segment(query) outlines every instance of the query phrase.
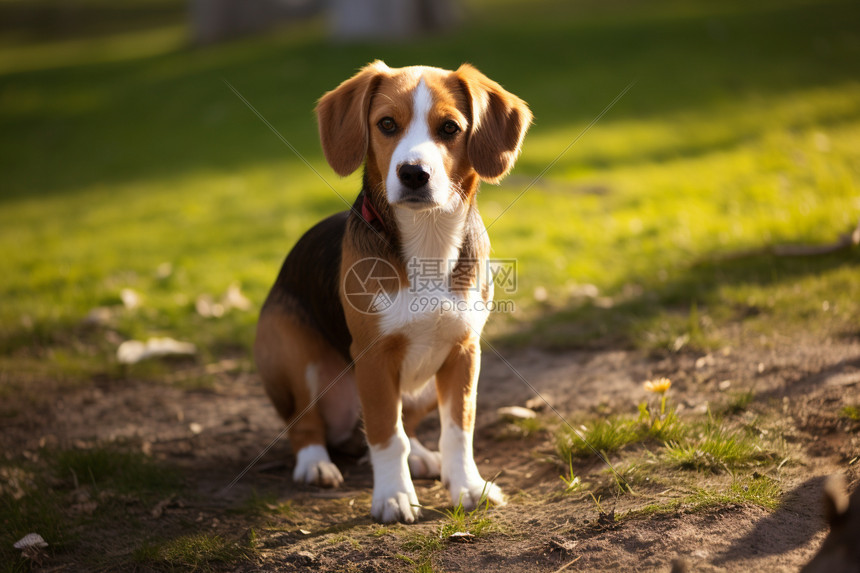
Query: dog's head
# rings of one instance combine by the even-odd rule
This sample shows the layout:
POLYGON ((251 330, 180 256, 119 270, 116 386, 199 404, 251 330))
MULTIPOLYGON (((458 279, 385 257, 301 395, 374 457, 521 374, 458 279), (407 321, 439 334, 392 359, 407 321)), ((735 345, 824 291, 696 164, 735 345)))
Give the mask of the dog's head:
POLYGON ((455 71, 420 66, 392 69, 379 60, 364 67, 356 75, 322 97, 317 107, 320 136, 325 156, 334 171, 343 176, 350 174, 366 162, 366 176, 370 190, 383 196, 390 205, 417 210, 441 208, 448 209, 471 200, 480 179, 494 184, 510 172, 533 116, 526 104, 466 63, 455 71))

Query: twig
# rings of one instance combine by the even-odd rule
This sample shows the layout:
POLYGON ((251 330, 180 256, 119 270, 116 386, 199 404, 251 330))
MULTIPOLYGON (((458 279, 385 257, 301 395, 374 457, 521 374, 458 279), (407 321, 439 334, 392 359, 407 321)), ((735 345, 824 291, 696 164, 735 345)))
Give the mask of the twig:
POLYGON ((581 559, 582 555, 580 555, 575 558, 560 568, 555 571, 554 573, 560 573, 568 568, 568 567, 576 562, 581 559))

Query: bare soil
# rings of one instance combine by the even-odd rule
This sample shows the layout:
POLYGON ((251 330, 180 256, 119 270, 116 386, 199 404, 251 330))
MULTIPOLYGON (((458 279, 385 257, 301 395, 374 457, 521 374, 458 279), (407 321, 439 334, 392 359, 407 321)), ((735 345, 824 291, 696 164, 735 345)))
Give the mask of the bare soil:
MULTIPOLYGON (((469 543, 446 542, 427 556, 436 571, 669 571, 672 560, 681 556, 694 571, 796 571, 814 554, 826 532, 822 517, 821 484, 824 476, 841 470, 853 489, 860 478, 860 437, 856 425, 838 415, 843 405, 860 403, 860 339, 849 337, 826 340, 783 339, 776 335, 706 355, 690 353, 655 355, 633 350, 576 351, 554 354, 535 349, 504 350, 504 360, 491 348, 485 348, 479 395, 479 415, 475 446, 476 458, 485 477, 494 476, 511 500, 505 507, 488 510, 495 530, 469 543), (695 511, 682 507, 673 513, 615 520, 606 516, 642 505, 634 496, 606 497, 600 501, 603 514, 583 496, 562 496, 561 467, 553 456, 553 437, 548 431, 513 440, 496 414, 497 407, 527 404, 538 393, 568 419, 605 412, 631 412, 645 397, 642 380, 663 375, 673 380, 672 396, 684 411, 704 412, 708 404, 720 403, 728 390, 754 389, 752 410, 780 417, 785 423, 785 438, 792 450, 792 462, 781 469, 782 505, 773 512, 753 505, 731 505, 695 511)), ((437 480, 417 480, 418 499, 428 507, 419 525, 382 527, 369 519, 371 468, 359 458, 335 457, 347 481, 341 490, 324 490, 291 483, 293 461, 286 438, 278 439, 283 427, 246 360, 239 359, 247 368, 219 374, 213 389, 183 389, 168 384, 130 379, 103 379, 86 388, 62 391, 56 400, 16 405, 4 419, 0 445, 9 458, 48 448, 118 441, 146 452, 165 465, 179 468, 186 481, 186 494, 165 503, 161 512, 131 504, 127 512, 153 535, 169 538, 199 532, 217 533, 230 540, 244 540, 254 529, 258 551, 244 560, 210 567, 224 570, 341 571, 412 571, 423 557, 403 544, 419 535, 437 536, 448 494, 437 480), (246 510, 253 494, 290 502, 290 511, 277 517, 246 510), (228 490, 224 489, 270 444, 271 448, 228 490)), ((80 535, 80 553, 108 543, 119 569, 128 569, 141 539, 125 533, 122 525, 93 524, 93 535, 80 535)), ((46 570, 89 570, 73 548, 43 563, 46 570)), ((432 444, 439 436, 436 416, 425 421, 420 431, 425 443, 432 444)), ((577 472, 599 472, 603 463, 596 458, 582 463, 577 472)), ((540 415, 550 422, 556 414, 544 407, 540 415)))

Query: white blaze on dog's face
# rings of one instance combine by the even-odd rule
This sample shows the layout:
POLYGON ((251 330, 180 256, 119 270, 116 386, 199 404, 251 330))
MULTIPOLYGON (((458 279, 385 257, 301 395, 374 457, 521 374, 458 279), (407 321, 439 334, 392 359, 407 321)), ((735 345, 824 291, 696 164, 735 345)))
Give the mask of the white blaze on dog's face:
POLYGON ((364 67, 358 74, 324 96, 317 107, 321 141, 327 160, 338 174, 347 175, 365 163, 368 188, 375 198, 397 207, 419 210, 438 208, 448 209, 471 200, 480 179, 493 183, 498 182, 513 166, 532 116, 524 102, 467 64, 454 71, 422 66, 393 69, 378 61, 364 67))
POLYGON ((385 189, 386 200, 392 205, 418 210, 453 206, 461 203, 457 194, 470 174, 468 163, 460 160, 466 156, 465 148, 469 126, 469 100, 462 86, 447 73, 433 68, 413 67, 382 79, 371 101, 368 119, 370 135, 369 159, 374 160, 385 189))

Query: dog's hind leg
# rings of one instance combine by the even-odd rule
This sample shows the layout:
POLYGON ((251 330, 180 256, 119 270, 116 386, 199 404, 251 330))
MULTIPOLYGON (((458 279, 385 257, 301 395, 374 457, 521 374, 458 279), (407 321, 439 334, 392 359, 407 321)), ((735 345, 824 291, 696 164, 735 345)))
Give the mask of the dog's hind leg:
POLYGON ((329 372, 336 370, 343 361, 320 334, 305 324, 292 313, 273 304, 263 309, 258 325, 255 346, 255 360, 267 393, 281 416, 289 426, 288 435, 296 460, 293 476, 294 481, 336 488, 343 483, 342 474, 332 462, 326 449, 327 431, 320 395, 329 372))
POLYGON ((441 468, 441 457, 439 452, 428 449, 418 439, 416 433, 417 427, 425 416, 437 407, 437 395, 435 378, 431 378, 423 388, 414 394, 407 394, 403 396, 403 421, 404 429, 409 439, 411 448, 408 460, 410 472, 413 478, 434 478, 440 476, 441 468))

